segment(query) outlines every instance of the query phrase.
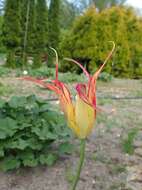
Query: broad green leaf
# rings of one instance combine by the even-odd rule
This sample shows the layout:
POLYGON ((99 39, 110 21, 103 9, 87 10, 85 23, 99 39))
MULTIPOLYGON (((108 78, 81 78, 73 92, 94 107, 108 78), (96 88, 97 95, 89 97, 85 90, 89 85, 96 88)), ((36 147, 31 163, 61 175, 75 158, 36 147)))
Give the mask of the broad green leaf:
POLYGON ((36 97, 36 102, 40 105, 42 105, 46 103, 45 100, 39 97, 36 97))
POLYGON ((23 150, 28 146, 28 142, 27 141, 20 138, 15 141, 12 141, 9 145, 8 147, 12 149, 18 149, 23 150))
POLYGON ((0 157, 4 157, 4 151, 1 147, 0 150, 0 157))
POLYGON ((23 153, 23 158, 21 154, 21 156, 22 162, 24 166, 34 167, 37 166, 38 162, 37 158, 35 158, 34 154, 31 152, 25 152, 25 156, 23 153))
POLYGON ((2 99, 0 99, 0 108, 3 108, 4 104, 5 106, 5 101, 2 99))
POLYGON ((57 134, 53 133, 49 130, 49 126, 48 125, 44 120, 41 126, 33 126, 32 128, 32 132, 36 134, 39 138, 41 140, 54 140, 58 138, 57 134))
MULTIPOLYGON (((57 120, 57 116, 58 116, 56 112, 51 111, 47 111, 43 113, 42 116, 42 117, 48 121, 52 121, 56 122, 57 120)), ((44 107, 45 109, 46 111, 46 106, 44 107)))
POLYGON ((37 138, 32 137, 28 139, 27 138, 28 147, 29 147, 34 150, 41 150, 43 146, 43 142, 39 141, 37 138))
POLYGON ((0 119, 0 139, 3 139, 9 136, 11 137, 16 131, 18 128, 18 126, 15 120, 14 120, 9 117, 4 118, 0 119))
POLYGON ((11 108, 13 108, 24 107, 24 106, 26 103, 26 97, 22 96, 21 97, 13 96, 8 103, 11 108))
POLYGON ((64 153, 69 154, 71 154, 75 148, 74 145, 67 142, 60 144, 59 149, 59 153, 64 154, 64 153))
POLYGON ((23 159, 23 164, 24 166, 35 167, 38 165, 38 160, 34 158, 28 159, 28 158, 24 160, 23 159))
POLYGON ((37 99, 35 95, 34 94, 27 97, 27 102, 31 104, 35 103, 37 99))
POLYGON ((53 154, 49 153, 51 154, 44 155, 46 154, 41 154, 39 159, 41 164, 45 164, 49 166, 51 166, 55 163, 57 159, 57 155, 53 154))
POLYGON ((0 139, 5 139, 7 135, 6 134, 4 131, 0 131, 0 139))
POLYGON ((4 171, 6 171, 19 168, 21 163, 19 163, 21 162, 12 156, 9 157, 4 159, 0 164, 0 168, 4 171))
POLYGON ((49 110, 50 106, 49 104, 42 104, 44 105, 40 106, 40 112, 47 112, 49 110))
POLYGON ((25 123, 21 123, 23 124, 19 125, 19 129, 22 129, 20 130, 31 127, 32 125, 33 124, 25 123))

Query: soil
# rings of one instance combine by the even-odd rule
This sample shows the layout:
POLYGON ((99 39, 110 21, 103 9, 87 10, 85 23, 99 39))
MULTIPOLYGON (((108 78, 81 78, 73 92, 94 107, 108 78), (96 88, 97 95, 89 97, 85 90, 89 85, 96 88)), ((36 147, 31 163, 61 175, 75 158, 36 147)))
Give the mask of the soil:
MULTIPOLYGON (((123 151, 122 141, 127 137, 128 133, 131 129, 137 128, 139 129, 138 133, 141 133, 142 129, 141 122, 142 124, 142 99, 104 99, 103 96, 124 97, 128 96, 130 97, 137 96, 141 97, 142 85, 142 81, 116 79, 109 83, 98 82, 98 103, 105 112, 98 113, 97 121, 94 130, 87 140, 86 157, 83 170, 81 174, 80 181, 77 187, 77 190, 142 190, 142 181, 133 180, 129 179, 130 174, 133 170, 130 171, 129 169, 137 166, 142 167, 142 157, 134 153, 135 154, 130 155, 123 151)), ((74 140, 77 145, 77 150, 71 155, 57 161, 55 165, 51 167, 41 166, 34 168, 23 168, 16 171, 8 172, 6 173, 0 172, 0 190, 70 190, 70 182, 74 171, 75 171, 79 155, 79 140, 74 140)), ((17 94, 25 95, 34 93, 46 99, 52 95, 47 93, 47 91, 38 89, 40 87, 35 87, 32 83, 15 79, 4 78, 0 80, 5 85, 10 85, 13 90, 10 95, 17 94)), ((9 98, 9 95, 5 95, 5 98, 9 98)))

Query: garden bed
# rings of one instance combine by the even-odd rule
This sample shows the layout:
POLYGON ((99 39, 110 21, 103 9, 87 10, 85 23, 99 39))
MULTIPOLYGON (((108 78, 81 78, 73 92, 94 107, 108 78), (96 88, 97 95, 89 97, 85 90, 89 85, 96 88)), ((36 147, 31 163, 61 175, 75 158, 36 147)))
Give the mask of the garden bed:
MULTIPOLYGON (((88 138, 86 152, 86 159, 83 171, 81 175, 81 179, 78 186, 78 190, 117 190, 121 189, 126 190, 134 189, 141 190, 142 184, 140 180, 142 178, 137 168, 141 168, 142 159, 140 151, 136 145, 137 145, 135 141, 141 142, 140 137, 142 129, 141 122, 142 124, 142 114, 141 116, 142 108, 142 99, 109 99, 99 98, 103 96, 120 96, 118 97, 127 96, 141 96, 140 92, 141 90, 141 81, 133 80, 124 80, 116 79, 108 83, 106 83, 99 81, 97 87, 98 91, 98 103, 106 112, 97 113, 98 115, 95 129, 93 131, 92 135, 88 138)), ((69 156, 61 156, 57 161, 53 167, 45 166, 40 166, 33 168, 22 168, 18 170, 5 173, 0 171, 0 190, 64 190, 68 190, 73 176, 73 171, 76 167, 79 155, 78 148, 69 156)), ((41 89, 30 82, 24 81, 20 81, 15 78, 5 78, 0 79, 0 81, 4 86, 8 85, 11 89, 11 93, 6 93, 2 96, 7 99, 14 95, 24 95, 35 94, 45 99, 53 97, 51 93, 41 89)), ((78 139, 73 143, 79 144, 78 139)))

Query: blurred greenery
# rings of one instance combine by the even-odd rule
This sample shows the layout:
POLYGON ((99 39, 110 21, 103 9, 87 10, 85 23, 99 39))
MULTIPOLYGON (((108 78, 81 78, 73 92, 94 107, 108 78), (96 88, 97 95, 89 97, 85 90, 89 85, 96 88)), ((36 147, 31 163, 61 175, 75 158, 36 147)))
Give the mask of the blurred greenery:
MULTIPOLYGON (((92 74, 104 61, 112 46, 108 41, 114 41, 116 45, 116 49, 111 60, 104 69, 104 73, 100 76, 101 80, 108 81, 112 79, 112 75, 116 77, 135 78, 142 78, 142 69, 141 65, 142 59, 142 44, 140 43, 142 40, 142 17, 138 15, 134 9, 124 5, 125 0, 81 0, 77 1, 73 0, 72 1, 64 0, 61 1, 57 0, 51 0, 46 4, 46 0, 31 0, 29 4, 27 0, 4 0, 4 4, 2 4, 2 8, 3 12, 0 16, 0 36, 1 34, 0 43, 0 53, 6 53, 6 62, 8 67, 16 68, 20 67, 24 70, 27 70, 32 59, 32 63, 33 69, 41 67, 44 62, 47 67, 53 67, 55 61, 54 59, 55 55, 49 47, 51 46, 57 50, 60 58, 64 57, 71 57, 77 60, 92 74)), ((62 61, 61 68, 63 72, 75 72, 80 74, 82 71, 77 66, 66 61, 62 61)))
POLYGON ((10 85, 5 85, 1 83, 0 84, 0 96, 4 96, 9 94, 13 92, 13 90, 10 85))
MULTIPOLYGON (((110 60, 104 69, 104 71, 112 74, 117 77, 140 78, 142 77, 142 69, 141 64, 142 58, 141 54, 142 50, 142 45, 140 42, 142 38, 142 26, 141 17, 137 16, 133 9, 129 8, 121 7, 114 7, 105 9, 99 13, 94 6, 85 11, 82 15, 76 19, 71 30, 65 35, 60 45, 61 52, 63 56, 68 57, 72 57, 80 62, 91 72, 102 64, 113 45, 108 42, 110 41, 114 41, 116 45, 116 49, 111 61, 110 60)), ((70 65, 67 61, 62 64, 62 69, 65 71, 70 69, 72 71, 81 72, 74 64, 70 65)))

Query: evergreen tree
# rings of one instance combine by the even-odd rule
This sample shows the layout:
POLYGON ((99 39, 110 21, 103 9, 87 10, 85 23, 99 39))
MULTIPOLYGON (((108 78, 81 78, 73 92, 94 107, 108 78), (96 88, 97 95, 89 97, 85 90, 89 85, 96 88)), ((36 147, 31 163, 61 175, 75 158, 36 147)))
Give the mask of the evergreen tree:
POLYGON ((34 66, 36 67, 41 65, 41 61, 42 55, 46 52, 47 48, 48 36, 48 11, 47 7, 46 0, 37 0, 36 5, 36 15, 35 26, 36 30, 35 35, 35 46, 34 48, 35 52, 36 56, 35 54, 35 59, 34 66), (38 59, 38 63, 37 61, 38 59))
POLYGON ((3 20, 3 16, 0 16, 0 52, 4 52, 4 49, 2 41, 2 32, 3 20))
POLYGON ((3 42, 8 51, 7 65, 13 67, 14 67, 14 60, 15 52, 18 51, 19 51, 21 38, 21 34, 20 17, 20 0, 6 0, 5 7, 4 22, 2 30, 3 38, 3 42))
POLYGON ((33 54, 35 46, 35 34, 36 30, 35 25, 35 21, 36 17, 35 12, 35 0, 21 0, 21 18, 22 34, 21 38, 22 56, 22 60, 24 65, 25 65, 27 61, 26 58, 27 56, 33 54))
MULTIPOLYGON (((74 23, 72 28, 64 38, 61 44, 60 43, 61 54, 62 54, 66 57, 71 57, 79 61, 88 69, 89 69, 91 61, 93 63, 97 63, 93 61, 98 53, 96 48, 97 42, 97 37, 96 39, 97 31, 96 33, 97 28, 96 27, 98 16, 97 12, 95 7, 91 7, 80 17, 76 19, 74 23), (93 60, 92 58, 93 56, 93 60)), ((64 62, 63 69, 63 71, 68 70, 80 72, 80 70, 75 64, 71 64, 68 62, 64 62)), ((95 64, 94 67, 95 69, 95 64)))
POLYGON ((52 48, 58 49, 59 37, 59 14, 60 4, 60 0, 51 0, 49 8, 49 18, 48 16, 49 20, 49 46, 54 47, 52 48))
POLYGON ((131 77, 136 78, 142 78, 142 45, 141 40, 142 42, 142 19, 141 17, 137 17, 134 13, 134 10, 131 8, 130 8, 126 10, 125 18, 125 24, 127 28, 127 34, 130 50, 130 55, 131 59, 130 61, 131 77))
MULTIPOLYGON (((27 51, 30 53, 34 52, 36 40, 36 5, 35 0, 30 0, 29 15, 29 21, 28 25, 27 40, 28 42, 27 47, 27 51)), ((42 23, 42 20, 41 21, 42 23)))

